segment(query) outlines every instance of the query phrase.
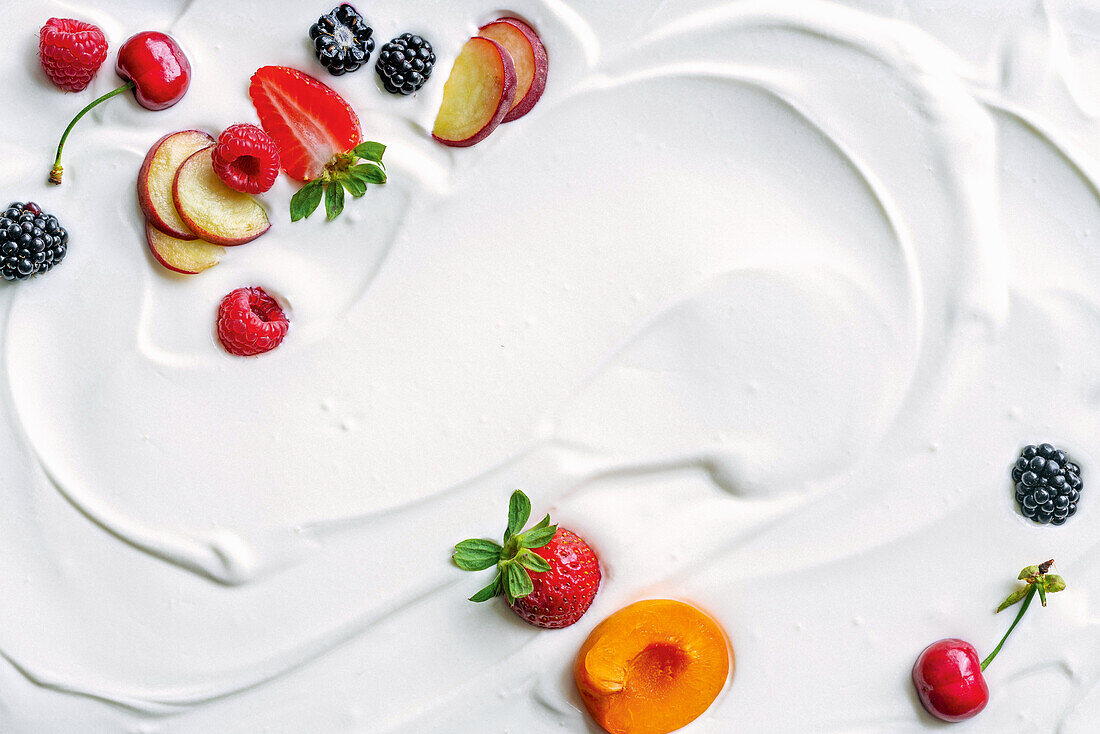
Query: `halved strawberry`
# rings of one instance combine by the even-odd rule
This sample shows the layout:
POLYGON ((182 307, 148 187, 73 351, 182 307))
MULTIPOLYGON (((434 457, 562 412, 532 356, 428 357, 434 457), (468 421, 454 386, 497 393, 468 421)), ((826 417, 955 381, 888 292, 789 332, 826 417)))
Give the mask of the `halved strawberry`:
POLYGON ((339 94, 321 82, 298 70, 279 66, 264 66, 251 77, 249 94, 264 129, 278 147, 282 169, 289 177, 302 181, 310 181, 321 176, 325 167, 335 156, 346 153, 357 146, 362 139, 358 115, 339 94))

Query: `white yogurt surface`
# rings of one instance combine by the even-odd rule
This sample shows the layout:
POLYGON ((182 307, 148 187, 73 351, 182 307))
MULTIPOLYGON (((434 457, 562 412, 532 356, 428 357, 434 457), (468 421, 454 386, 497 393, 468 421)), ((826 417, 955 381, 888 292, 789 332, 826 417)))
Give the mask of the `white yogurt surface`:
POLYGON ((328 2, 72 0, 5 7, 0 197, 37 201, 71 231, 68 259, 45 277, 1 288, 0 731, 10 734, 423 734, 597 732, 570 680, 573 655, 598 621, 636 599, 671 596, 703 606, 727 628, 737 655, 729 688, 685 733, 878 733, 940 730, 913 694, 909 671, 919 650, 938 638, 960 636, 987 654, 1012 620, 992 613, 1021 567, 1053 557, 1069 588, 1030 612, 987 675, 991 704, 957 732, 1092 732, 1100 718, 1100 621, 1091 599, 1100 587, 1100 465, 1100 8, 1094 0, 515 0, 509 7, 540 30, 552 58, 547 92, 532 113, 468 150, 443 148, 429 134, 454 54, 500 8, 471 2, 378 0, 359 4, 380 43, 407 30, 429 38, 439 58, 432 81, 412 99, 385 95, 372 68, 334 79, 313 60, 306 32, 328 2), (287 204, 297 185, 283 177, 263 199, 275 226, 198 277, 173 276, 147 254, 133 183, 145 150, 167 131, 257 121, 246 93, 249 75, 265 64, 293 65, 330 83, 359 111, 366 138, 386 143, 390 183, 349 204, 340 220, 290 223, 287 204), (606 575, 595 605, 575 627, 545 632, 525 625, 503 605, 466 602, 490 577, 459 572, 448 559, 456 540, 500 534, 514 487, 598 549, 606 575), (80 106, 115 86, 114 49, 133 32, 169 31, 189 54, 195 75, 185 100, 154 113, 123 97, 86 116, 66 149, 64 185, 45 184, 57 136, 80 106), (1007 470, 1026 442, 1062 445, 1084 467, 1081 511, 1062 527, 1037 527, 1016 512, 1007 470), (78 96, 55 91, 37 65, 37 30, 50 15, 92 20, 106 31, 113 53, 91 88, 78 96), (285 302, 293 325, 282 347, 257 359, 233 358, 218 347, 212 323, 221 296, 244 285, 262 285, 285 302))

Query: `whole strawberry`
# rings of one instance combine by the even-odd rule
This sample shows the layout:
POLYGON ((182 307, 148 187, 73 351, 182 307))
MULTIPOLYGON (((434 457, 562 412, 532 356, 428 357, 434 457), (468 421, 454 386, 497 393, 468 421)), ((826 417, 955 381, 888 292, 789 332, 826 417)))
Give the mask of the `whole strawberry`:
POLYGON ((597 556, 588 544, 573 532, 550 524, 549 515, 531 529, 523 531, 531 512, 530 499, 518 489, 510 498, 508 525, 502 546, 491 540, 469 539, 455 545, 454 561, 462 570, 477 571, 497 566, 497 574, 492 582, 469 599, 475 602, 483 602, 502 594, 514 612, 531 625, 546 628, 561 628, 570 626, 579 620, 591 605, 599 588, 601 573, 597 556))
POLYGON ((99 28, 91 24, 74 19, 50 18, 41 29, 39 47, 40 60, 45 73, 54 85, 65 91, 78 92, 85 90, 107 57, 108 45, 104 34, 99 28))

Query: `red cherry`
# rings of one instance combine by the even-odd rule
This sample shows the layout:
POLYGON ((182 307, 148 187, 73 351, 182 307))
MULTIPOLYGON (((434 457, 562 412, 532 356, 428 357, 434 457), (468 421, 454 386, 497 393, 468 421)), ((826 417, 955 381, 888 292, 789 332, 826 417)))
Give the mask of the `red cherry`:
POLYGON ((101 96, 84 107, 73 119, 63 133, 56 152, 55 160, 48 179, 51 184, 61 184, 63 170, 61 160, 64 147, 68 137, 77 122, 89 111, 103 102, 132 88, 140 105, 150 110, 162 110, 173 106, 183 98, 190 85, 191 67, 187 57, 174 39, 163 33, 152 31, 145 31, 132 36, 120 47, 116 62, 116 73, 125 80, 126 84, 101 96))
POLYGON ((151 110, 162 110, 172 106, 181 100, 188 90, 191 76, 191 66, 185 54, 174 39, 163 33, 152 31, 145 31, 132 36, 119 49, 116 62, 116 71, 119 76, 134 83, 136 100, 144 107, 151 110))
POLYGON ((982 711, 988 702, 989 693, 981 668, 981 663, 975 648, 968 642, 952 638, 937 641, 925 648, 918 657, 912 672, 913 681, 922 704, 931 715, 948 722, 959 722, 970 718, 982 711))

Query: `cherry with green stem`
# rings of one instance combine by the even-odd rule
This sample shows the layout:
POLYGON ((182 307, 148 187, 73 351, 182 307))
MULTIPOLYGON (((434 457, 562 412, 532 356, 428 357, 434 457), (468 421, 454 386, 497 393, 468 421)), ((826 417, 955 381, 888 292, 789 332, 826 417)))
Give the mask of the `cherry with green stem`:
POLYGON ((1030 606, 1035 596, 1039 596, 1042 606, 1046 606, 1048 594, 1063 590, 1067 587, 1061 576, 1048 573, 1055 563, 1052 559, 1041 564, 1025 567, 1017 578, 1025 583, 1012 592, 997 608, 998 613, 1022 601, 1020 609, 1003 637, 991 653, 980 662, 975 648, 968 642, 953 638, 940 640, 930 645, 919 655, 912 672, 913 681, 922 704, 931 715, 948 722, 962 721, 977 715, 988 704, 989 692, 983 673, 1000 652, 1003 646, 1030 606))
POLYGON ((1042 607, 1047 605, 1046 593, 1053 593, 1065 589, 1065 583, 1061 576, 1047 573, 1054 563, 1053 559, 1036 566, 1029 566, 1022 570, 1019 579, 1025 581, 1025 586, 1018 589, 1008 596, 997 609, 997 613, 1023 600, 1021 607, 1012 623, 1001 640, 991 653, 981 662, 981 670, 984 671, 997 655, 1012 632, 1023 617, 1036 594, 1040 596, 1042 607))
POLYGON ((62 179, 63 169, 61 162, 62 153, 68 137, 79 120, 95 107, 113 97, 132 90, 139 105, 150 110, 163 110, 176 104, 186 93, 190 85, 191 69, 188 59, 176 41, 166 34, 150 31, 135 34, 120 47, 116 62, 116 73, 125 81, 123 85, 101 96, 86 106, 74 117, 65 130, 58 145, 54 162, 48 179, 51 184, 59 185, 62 179))
POLYGON ((57 148, 55 160, 49 175, 49 183, 57 185, 61 183, 63 168, 61 164, 61 158, 65 144, 71 132, 79 120, 87 113, 101 103, 115 96, 134 88, 134 83, 131 81, 103 95, 87 105, 73 118, 63 133, 57 148))

